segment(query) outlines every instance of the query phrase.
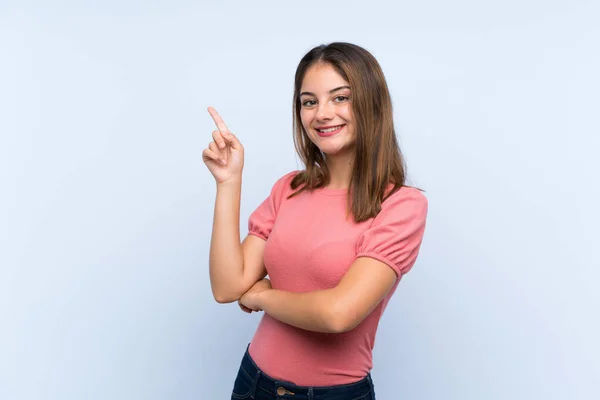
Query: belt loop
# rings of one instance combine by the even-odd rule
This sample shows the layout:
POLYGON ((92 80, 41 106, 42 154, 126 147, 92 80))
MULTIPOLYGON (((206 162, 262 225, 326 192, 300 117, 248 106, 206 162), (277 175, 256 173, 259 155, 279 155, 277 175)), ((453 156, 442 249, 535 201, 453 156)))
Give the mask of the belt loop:
POLYGON ((371 389, 374 393, 374 386, 373 382, 370 371, 367 375, 367 379, 369 383, 371 389))
POLYGON ((260 369, 259 371, 258 369, 256 376, 254 380, 252 389, 250 397, 252 399, 254 399, 256 389, 258 380, 259 380, 261 373, 260 369))
POLYGON ((313 387, 309 387, 308 392, 308 400, 313 400, 314 396, 313 389, 313 387))

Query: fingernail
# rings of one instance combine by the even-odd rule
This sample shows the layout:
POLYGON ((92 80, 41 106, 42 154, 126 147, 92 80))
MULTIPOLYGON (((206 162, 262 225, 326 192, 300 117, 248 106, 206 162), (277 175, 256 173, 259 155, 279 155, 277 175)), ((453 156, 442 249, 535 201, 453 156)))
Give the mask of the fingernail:
POLYGON ((219 145, 219 146, 221 149, 225 147, 225 145, 222 141, 219 145))
POLYGON ((226 163, 227 162, 223 159, 221 159, 221 162, 224 166, 226 163))

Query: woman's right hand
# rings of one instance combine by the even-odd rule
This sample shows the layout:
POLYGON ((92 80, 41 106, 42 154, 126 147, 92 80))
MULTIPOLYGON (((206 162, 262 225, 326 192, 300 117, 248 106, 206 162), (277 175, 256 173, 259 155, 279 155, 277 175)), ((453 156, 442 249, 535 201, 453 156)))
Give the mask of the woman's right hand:
MULTIPOLYGON (((265 290, 272 289, 271 281, 267 278, 263 278, 255 283, 245 294, 251 291, 260 291, 265 290)), ((247 313, 257 312, 260 311, 264 311, 261 309, 253 309, 246 306, 242 303, 240 298, 237 302, 241 310, 247 313)))
POLYGON ((236 180, 241 180, 244 160, 244 151, 243 147, 235 135, 231 133, 221 117, 213 107, 209 107, 208 111, 213 119, 218 129, 212 132, 213 139, 209 144, 202 154, 204 162, 213 176, 218 184, 236 180))
POLYGON ((250 314, 250 313, 258 311, 263 311, 261 310, 253 310, 245 306, 238 300, 238 305, 242 311, 243 311, 250 314))

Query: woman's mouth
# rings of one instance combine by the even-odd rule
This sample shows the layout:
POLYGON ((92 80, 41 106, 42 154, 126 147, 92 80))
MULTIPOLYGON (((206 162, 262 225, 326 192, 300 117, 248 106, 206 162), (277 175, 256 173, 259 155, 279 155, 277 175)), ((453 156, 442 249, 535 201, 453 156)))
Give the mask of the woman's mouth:
POLYGON ((341 124, 343 125, 339 125, 332 127, 331 127, 324 129, 315 129, 320 137, 327 137, 332 136, 340 132, 341 130, 345 125, 346 124, 341 124))

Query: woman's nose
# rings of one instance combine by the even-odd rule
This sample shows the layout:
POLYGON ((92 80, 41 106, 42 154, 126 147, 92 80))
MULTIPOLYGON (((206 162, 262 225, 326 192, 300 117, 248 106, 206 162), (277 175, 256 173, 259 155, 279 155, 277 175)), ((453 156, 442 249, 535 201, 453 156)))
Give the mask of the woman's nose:
POLYGON ((319 105, 316 116, 317 120, 322 121, 329 120, 333 118, 333 111, 330 105, 324 104, 320 105, 319 105))

